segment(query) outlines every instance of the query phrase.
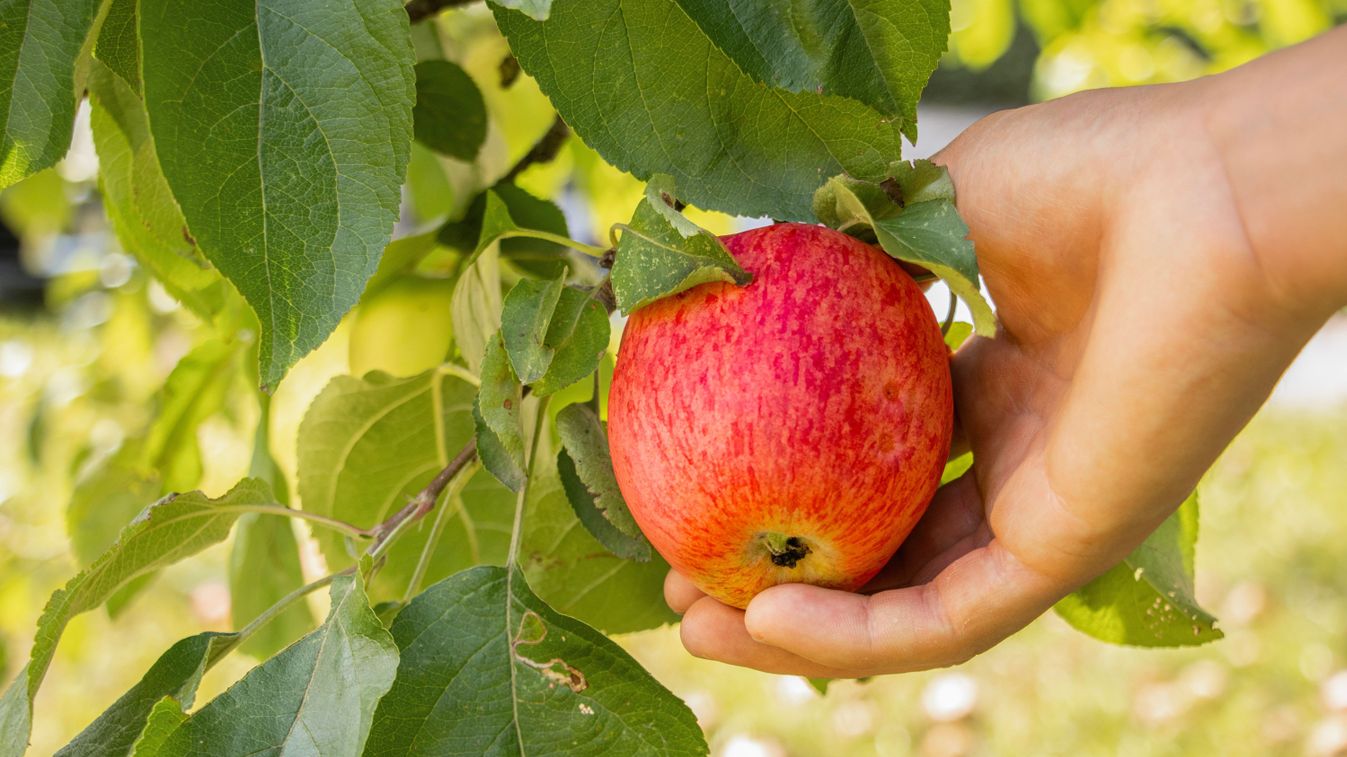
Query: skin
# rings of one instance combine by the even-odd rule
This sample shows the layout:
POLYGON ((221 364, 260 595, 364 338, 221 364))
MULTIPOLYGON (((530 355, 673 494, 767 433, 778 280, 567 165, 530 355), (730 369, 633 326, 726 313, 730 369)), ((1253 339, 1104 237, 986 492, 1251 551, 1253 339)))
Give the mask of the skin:
POLYGON ((917 283, 885 253, 821 225, 779 224, 725 238, 727 248, 755 278, 746 288, 726 283, 706 284, 637 310, 625 328, 609 401, 609 436, 616 478, 639 526, 669 563, 718 600, 741 608, 767 586, 795 580, 854 591, 880 571, 919 519, 936 490, 949 448, 953 413, 948 354, 935 318, 917 283), (796 552, 779 542, 793 538, 796 552))
POLYGON ((683 614, 682 641, 692 654, 777 673, 853 677, 941 667, 965 661, 1011 635, 1130 552, 1175 508, 1264 401, 1300 348, 1347 299, 1347 76, 1347 27, 1223 74, 1177 85, 1094 91, 990 116, 975 124, 935 159, 950 168, 1003 329, 996 339, 971 339, 952 360, 959 444, 970 446, 977 462, 967 475, 942 489, 909 540, 863 595, 801 585, 783 585, 763 591, 743 612, 706 597, 675 572, 664 587, 668 604, 683 614))

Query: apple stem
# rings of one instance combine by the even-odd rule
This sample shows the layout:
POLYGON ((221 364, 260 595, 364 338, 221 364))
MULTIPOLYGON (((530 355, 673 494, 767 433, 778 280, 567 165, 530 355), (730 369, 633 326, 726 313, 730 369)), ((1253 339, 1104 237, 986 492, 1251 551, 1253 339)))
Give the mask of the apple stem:
POLYGON ((761 540, 769 553, 772 563, 780 567, 793 568, 812 551, 803 540, 795 536, 790 536, 777 532, 769 532, 761 535, 761 540))

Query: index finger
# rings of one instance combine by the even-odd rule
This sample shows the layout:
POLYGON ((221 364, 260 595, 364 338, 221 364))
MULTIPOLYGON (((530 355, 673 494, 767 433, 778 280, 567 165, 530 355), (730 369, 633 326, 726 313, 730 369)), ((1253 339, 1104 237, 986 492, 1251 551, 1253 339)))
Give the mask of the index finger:
POLYGON ((1027 568, 994 540, 959 557, 928 583, 866 596, 801 584, 785 584, 766 590, 750 603, 744 620, 751 638, 827 667, 891 673, 942 667, 963 662, 1009 636, 1049 609, 1067 591, 1058 583, 1027 568))

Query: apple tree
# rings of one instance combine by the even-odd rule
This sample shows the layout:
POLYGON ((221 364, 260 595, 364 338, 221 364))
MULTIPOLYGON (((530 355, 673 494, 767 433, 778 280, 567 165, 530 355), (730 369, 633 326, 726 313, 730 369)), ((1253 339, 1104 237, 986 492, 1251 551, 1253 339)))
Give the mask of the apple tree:
MULTIPOLYGON (((0 188, 52 167, 69 148, 77 110, 88 106, 106 218, 120 245, 202 324, 201 337, 163 383, 154 419, 81 482, 68 506, 79 572, 48 600, 27 665, 0 697, 0 757, 26 752, 37 693, 69 620, 102 607, 116 615, 163 570, 229 538, 233 631, 194 634, 170 646, 140 680, 62 750, 61 755, 245 754, 293 750, 326 755, 529 753, 705 754, 707 746, 692 712, 608 637, 676 622, 659 592, 667 567, 632 522, 613 476, 603 425, 620 315, 707 281, 752 282, 711 231, 708 212, 830 224, 941 280, 971 308, 973 324, 944 323, 952 348, 972 331, 994 339, 996 324, 948 175, 931 163, 902 161, 902 142, 917 135, 917 101, 950 36, 947 0, 808 0, 789 5, 751 0, 411 0, 11 0, 0 12, 0 188), (271 396, 294 366, 340 328, 349 329, 351 370, 317 391, 298 430, 297 466, 277 462, 269 422, 271 396), (247 385, 259 415, 249 475, 224 493, 203 493, 196 428, 247 385), (234 652, 262 662, 215 700, 195 701, 202 674, 234 652), (306 583, 298 554, 311 539, 331 572, 306 583), (313 617, 304 599, 321 590, 331 597, 326 618, 313 617)), ((1157 646, 1201 643, 1221 635, 1193 598, 1194 497, 1122 564, 1067 599, 1057 609, 1075 627, 1110 642, 1157 646)), ((967 455, 949 463, 948 478, 972 464, 967 455)))

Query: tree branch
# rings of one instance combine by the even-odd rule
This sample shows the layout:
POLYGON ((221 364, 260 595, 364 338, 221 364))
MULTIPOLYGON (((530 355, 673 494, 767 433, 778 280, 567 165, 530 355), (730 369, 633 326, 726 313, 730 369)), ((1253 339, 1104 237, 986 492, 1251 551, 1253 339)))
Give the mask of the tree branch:
POLYGON ((475 436, 460 451, 432 481, 414 497, 408 504, 372 529, 375 540, 368 553, 376 557, 383 552, 384 547, 395 533, 401 530, 404 523, 417 521, 433 509, 439 496, 454 477, 474 460, 477 454, 475 436))
POLYGON ((570 133, 569 129, 559 114, 549 129, 531 149, 501 178, 499 182, 511 182, 520 174, 531 165, 551 162, 557 155, 570 133))
POLYGON ((475 0, 409 0, 404 7, 412 24, 431 18, 447 8, 465 6, 477 1, 475 0))

